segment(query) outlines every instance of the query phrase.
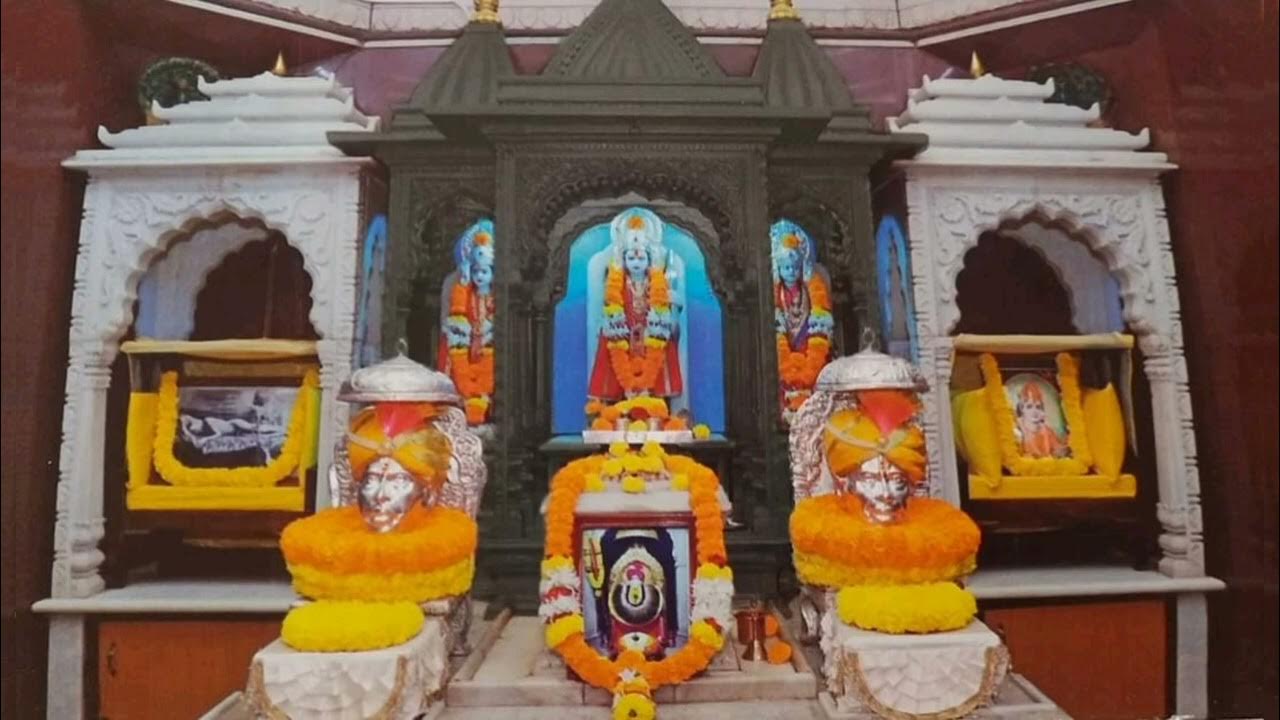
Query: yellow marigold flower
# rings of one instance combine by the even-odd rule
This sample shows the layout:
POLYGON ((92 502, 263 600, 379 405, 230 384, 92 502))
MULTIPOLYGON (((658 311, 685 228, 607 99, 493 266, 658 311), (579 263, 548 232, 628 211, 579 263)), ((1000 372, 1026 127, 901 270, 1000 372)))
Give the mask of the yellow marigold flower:
POLYGON ((385 603, 332 601, 318 601, 299 606, 289 611, 284 620, 281 631, 282 640, 293 649, 305 652, 357 652, 391 647, 406 642, 416 636, 423 626, 424 618, 421 608, 413 602, 389 602, 385 603))
POLYGON ((645 338, 645 345, 650 348, 659 349, 665 348, 667 344, 666 340, 650 336, 645 338))
POLYGON ((628 424, 628 430, 635 432, 643 432, 648 430, 648 425, 646 422, 639 420, 635 420, 628 424))
POLYGON ((693 434, 696 439, 704 440, 710 437, 711 433, 710 428, 704 423, 699 423, 693 427, 693 434))
POLYGON ((647 487, 647 483, 641 478, 635 475, 628 475, 622 479, 621 487, 624 492, 633 493, 644 493, 647 487))
POLYGON ((718 651, 723 646, 724 640, 724 636, 706 621, 699 621, 694 623, 691 629, 691 637, 696 641, 710 649, 718 651))
POLYGON ((631 454, 621 458, 625 472, 634 473, 642 472, 645 468, 644 458, 638 455, 631 454))
POLYGON ((640 458, 643 471, 655 474, 661 473, 664 469, 664 464, 661 458, 657 457, 645 457, 640 458))
POLYGON ((671 484, 671 489, 679 491, 687 491, 689 488, 689 478, 687 474, 681 473, 672 475, 671 484))
POLYGON ((623 457, 629 452, 629 445, 625 442, 617 441, 610 444, 608 450, 610 456, 617 457, 623 457))
POLYGON ((731 568, 727 566, 719 566, 712 563, 703 563, 698 567, 696 575, 697 579, 712 580, 725 580, 732 581, 733 575, 731 568))
POLYGON ((654 441, 648 441, 643 444, 641 451, 642 454, 647 457, 661 457, 665 455, 665 452, 660 444, 654 441))
POLYGON ((585 487, 585 491, 590 492, 602 492, 605 488, 604 482, 599 473, 589 473, 584 476, 585 487))
POLYGON ((620 305, 614 304, 606 304, 604 307, 604 312, 607 314, 620 314, 624 312, 624 308, 620 305))
POLYGON ((541 571, 543 576, 549 576, 559 570, 577 570, 571 558, 561 555, 544 559, 541 564, 541 571))
POLYGON ((603 463, 601 467, 601 474, 608 477, 614 477, 622 474, 624 470, 622 461, 617 458, 611 458, 603 463))
POLYGON ((583 633, 585 627, 583 617, 579 614, 571 614, 557 619, 547 626, 545 632, 545 638, 547 646, 554 649, 574 635, 583 633))
POLYGON ((837 594, 837 613, 844 623, 865 629, 889 633, 933 633, 963 628, 972 620, 977 610, 976 601, 973 595, 952 582, 934 582, 908 585, 861 585, 845 587, 837 594))
POLYGON ((640 693, 627 693, 617 697, 613 710, 613 720, 653 720, 656 716, 656 704, 651 700, 640 693))

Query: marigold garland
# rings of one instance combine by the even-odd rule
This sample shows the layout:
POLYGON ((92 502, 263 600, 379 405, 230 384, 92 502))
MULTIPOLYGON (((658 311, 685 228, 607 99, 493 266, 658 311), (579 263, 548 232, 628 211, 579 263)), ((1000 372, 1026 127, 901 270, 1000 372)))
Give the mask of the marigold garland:
MULTIPOLYGON (((667 338, 650 333, 646 338, 644 347, 639 354, 633 355, 629 339, 625 337, 609 337, 605 339, 612 368, 619 383, 628 394, 653 390, 666 359, 667 338)), ((604 320, 606 328, 625 326, 624 293, 625 272, 617 263, 611 263, 607 272, 604 303, 604 320)), ((648 275, 648 307, 666 322, 670 321, 670 289, 664 272, 657 268, 650 268, 648 275)))
POLYGON ((477 539, 477 525, 466 513, 446 507, 413 507, 395 532, 379 534, 367 527, 357 507, 331 508, 289 524, 281 535, 281 547, 297 591, 306 597, 377 601, 409 600, 417 602, 461 594, 469 590, 474 574, 474 555, 477 539))
POLYGON ((945 632, 966 627, 977 612, 976 600, 972 594, 951 582, 940 582, 899 585, 859 585, 842 588, 837 595, 837 614, 844 623, 864 629, 896 634, 945 632))
POLYGON ((409 602, 372 603, 323 600, 305 604, 290 610, 283 621, 281 637, 286 645, 301 652, 355 652, 373 650, 399 645, 413 638, 420 632, 424 622, 423 612, 417 604, 409 602))
POLYGON ((949 580, 972 572, 976 565, 976 555, 980 542, 980 532, 976 524, 965 514, 944 501, 931 498, 914 498, 906 505, 902 522, 884 525, 870 522, 863 513, 861 500, 853 494, 832 494, 804 499, 796 505, 790 524, 797 574, 806 583, 831 587, 866 584, 912 583, 949 580))
MULTIPOLYGON (((723 644, 732 590, 732 573, 726 564, 727 555, 723 534, 723 521, 718 496, 719 482, 714 472, 689 458, 656 453, 652 448, 645 448, 640 459, 661 460, 667 472, 687 478, 698 543, 696 553, 697 568, 693 590, 694 608, 688 643, 660 660, 647 660, 639 651, 623 650, 614 661, 602 656, 585 641, 581 608, 556 615, 545 614, 547 643, 585 683, 615 692, 615 717, 650 718, 654 709, 640 701, 650 689, 682 682, 705 669, 723 644), (618 708, 625 708, 624 714, 618 714, 618 708), (700 590, 709 597, 701 599, 700 590)), ((573 561, 576 505, 590 478, 599 475, 607 463, 623 464, 618 456, 595 455, 569 462, 552 480, 546 515, 547 534, 544 548, 543 577, 544 607, 559 607, 565 593, 576 593, 581 581, 573 561), (552 578, 565 578, 567 572, 570 585, 549 587, 552 578)))
POLYGON ((309 424, 309 416, 319 411, 317 402, 318 374, 310 369, 304 377, 291 413, 284 443, 279 454, 266 465, 235 468, 190 468, 174 457, 173 450, 176 441, 180 410, 179 399, 178 374, 172 371, 166 372, 161 377, 157 407, 153 454, 154 467, 162 479, 174 486, 207 487, 268 487, 276 484, 298 470, 308 460, 302 456, 304 449, 313 446, 305 436, 309 424))
POLYGON ((1088 444, 1082 404, 1078 363, 1070 353, 1060 353, 1056 355, 1057 378, 1061 393, 1061 406, 1067 422, 1068 444, 1073 456, 1066 458, 1035 458, 1024 455, 1020 452, 1014 432, 1015 424, 1014 410, 1008 399, 997 361, 993 355, 985 353, 980 356, 980 364, 984 380, 984 394, 996 424, 997 435, 1004 463, 1015 476, 1076 476, 1088 474, 1093 464, 1092 455, 1088 444))
POLYGON ((776 336, 779 372, 785 390, 811 390, 816 382, 818 374, 827 363, 830 351, 830 340, 824 331, 831 323, 830 317, 831 305, 825 282, 820 275, 815 274, 807 283, 811 307, 810 313, 814 316, 816 321, 810 323, 810 332, 806 346, 802 351, 793 351, 785 331, 778 332, 776 336))
POLYGON ((474 425, 481 424, 487 419, 490 402, 495 386, 495 356, 491 338, 488 334, 483 338, 484 346, 481 350, 478 358, 472 359, 470 348, 471 323, 467 316, 472 300, 473 286, 455 282, 450 294, 449 316, 446 320, 446 337, 448 344, 448 373, 464 400, 468 423, 474 425))

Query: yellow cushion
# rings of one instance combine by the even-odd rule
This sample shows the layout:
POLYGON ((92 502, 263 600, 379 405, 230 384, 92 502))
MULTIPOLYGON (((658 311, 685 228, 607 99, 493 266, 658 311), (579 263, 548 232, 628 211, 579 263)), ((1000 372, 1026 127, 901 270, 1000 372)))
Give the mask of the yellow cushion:
POLYGON ((980 388, 955 395, 952 400, 953 418, 957 447, 968 464, 972 475, 980 476, 992 483, 998 483, 1002 475, 1002 462, 999 441, 995 431, 995 420, 984 397, 984 390, 980 388))
POLYGON ((130 396, 126 429, 126 447, 127 483, 130 488, 148 484, 151 478, 152 462, 152 447, 156 429, 158 398, 157 393, 141 392, 132 392, 130 396))
POLYGON ((1083 409, 1089 445, 1092 451, 1094 464, 1098 472, 1104 476, 1117 477, 1121 472, 1125 456, 1126 442, 1124 416, 1117 393, 1113 385, 1109 384, 1100 390, 1086 390, 1083 394, 1083 409))

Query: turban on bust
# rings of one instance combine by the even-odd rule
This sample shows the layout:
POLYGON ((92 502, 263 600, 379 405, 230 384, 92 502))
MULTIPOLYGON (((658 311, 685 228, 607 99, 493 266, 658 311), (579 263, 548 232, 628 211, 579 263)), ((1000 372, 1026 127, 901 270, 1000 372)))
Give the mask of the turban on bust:
POLYGON ((436 488, 442 485, 447 475, 451 453, 449 439, 432 425, 437 410, 431 405, 424 403, 380 403, 363 410, 352 420, 347 436, 347 447, 350 464, 355 478, 361 478, 369 466, 380 457, 393 459, 406 469, 423 487, 436 488))
POLYGON ((916 425, 908 422, 914 415, 917 407, 914 397, 901 391, 869 391, 859 393, 859 408, 838 411, 831 416, 822 435, 828 465, 832 473, 838 476, 845 476, 855 472, 865 462, 879 455, 903 471, 914 484, 924 479, 927 460, 924 435, 916 425))

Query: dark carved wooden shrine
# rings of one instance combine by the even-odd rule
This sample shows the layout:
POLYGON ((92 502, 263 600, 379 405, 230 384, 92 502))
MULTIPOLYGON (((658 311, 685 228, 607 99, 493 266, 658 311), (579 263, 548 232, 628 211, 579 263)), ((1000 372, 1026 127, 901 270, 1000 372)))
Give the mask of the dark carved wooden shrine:
POLYGON ((349 152, 374 155, 390 169, 390 228, 383 334, 387 351, 403 336, 417 360, 433 362, 440 331, 441 282, 453 268, 453 242, 462 230, 481 217, 493 217, 496 231, 496 437, 486 443, 491 473, 482 515, 481 587, 532 599, 544 531, 539 510, 550 472, 565 456, 542 449, 551 436, 551 388, 556 366, 551 347, 556 303, 565 292, 570 244, 580 233, 632 205, 646 206, 697 239, 723 313, 726 442, 701 453, 715 455, 735 507, 731 551, 741 590, 769 593, 790 557, 787 526, 791 500, 785 426, 779 420, 769 234, 770 221, 783 215, 806 225, 831 276, 836 355, 853 349, 862 327, 878 327, 869 172, 885 158, 918 150, 924 139, 873 133, 866 109, 855 103, 841 75, 798 19, 771 20, 751 77, 729 77, 661 0, 605 0, 560 46, 538 75, 517 75, 500 25, 472 22, 426 74, 407 103, 396 108, 385 131, 371 135, 334 135, 331 139, 349 152))

